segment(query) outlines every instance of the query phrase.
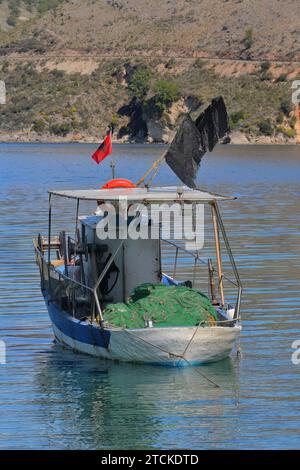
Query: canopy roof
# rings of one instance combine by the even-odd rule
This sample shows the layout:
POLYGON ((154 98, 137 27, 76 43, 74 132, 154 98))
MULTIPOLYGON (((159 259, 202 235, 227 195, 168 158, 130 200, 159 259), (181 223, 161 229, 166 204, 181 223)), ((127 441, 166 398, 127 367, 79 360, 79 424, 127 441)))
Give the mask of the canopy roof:
POLYGON ((57 190, 49 191, 49 194, 66 198, 95 201, 118 201, 120 197, 126 197, 128 201, 135 202, 151 203, 183 201, 190 202, 208 202, 224 200, 232 200, 237 198, 230 196, 225 196, 200 190, 192 190, 187 187, 154 187, 149 189, 147 188, 94 189, 84 190, 57 190))

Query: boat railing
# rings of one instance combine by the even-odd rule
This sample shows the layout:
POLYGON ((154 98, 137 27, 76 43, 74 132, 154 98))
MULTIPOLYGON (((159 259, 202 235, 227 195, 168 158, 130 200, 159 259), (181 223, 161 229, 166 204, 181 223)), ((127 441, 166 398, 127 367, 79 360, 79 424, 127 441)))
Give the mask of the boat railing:
MULTIPOLYGON (((184 253, 194 258, 194 262, 192 274, 192 284, 194 288, 196 282, 197 268, 199 264, 206 265, 204 266, 208 267, 208 260, 204 260, 200 255, 198 251, 193 252, 185 248, 181 245, 174 242, 166 239, 161 240, 168 245, 173 246, 175 250, 174 265, 173 263, 172 276, 174 280, 177 273, 178 261, 180 252, 184 253)), ((221 281, 226 280, 237 289, 235 309, 235 319, 238 320, 240 319, 240 307, 242 291, 242 287, 238 279, 233 279, 222 270, 221 281)), ((212 266, 212 275, 218 274, 217 270, 212 266)))
MULTIPOLYGON (((51 298, 55 300, 62 308, 68 310, 74 317, 78 312, 83 317, 86 310, 86 316, 90 318, 92 323, 96 318, 103 323, 103 315, 98 294, 100 285, 111 264, 117 255, 125 240, 122 240, 99 277, 94 287, 89 286, 75 278, 76 265, 75 260, 76 256, 74 256, 73 263, 69 267, 68 273, 64 272, 46 260, 43 252, 36 243, 35 248, 41 273, 42 287, 50 293, 51 298)), ((165 243, 175 248, 175 256, 172 275, 176 277, 179 255, 180 251, 194 258, 194 262, 192 276, 193 280, 191 285, 195 286, 197 270, 199 263, 208 267, 208 262, 201 257, 198 251, 193 252, 170 240, 164 239, 160 239, 165 243)), ((238 290, 235 307, 235 320, 240 320, 240 306, 242 290, 242 286, 223 272, 222 273, 222 281, 226 279, 231 284, 238 290)), ((218 273, 213 267, 213 274, 218 273)))
POLYGON ((103 321, 103 317, 97 290, 98 289, 98 285, 91 287, 75 279, 75 274, 76 264, 69 266, 71 272, 72 268, 73 275, 66 274, 55 266, 47 262, 44 255, 38 246, 34 246, 41 275, 42 289, 46 289, 49 293, 52 299, 58 303, 62 309, 69 311, 74 317, 77 316, 77 308, 80 304, 80 316, 83 317, 86 310, 86 317, 90 318, 92 323, 98 316, 100 322, 103 321))

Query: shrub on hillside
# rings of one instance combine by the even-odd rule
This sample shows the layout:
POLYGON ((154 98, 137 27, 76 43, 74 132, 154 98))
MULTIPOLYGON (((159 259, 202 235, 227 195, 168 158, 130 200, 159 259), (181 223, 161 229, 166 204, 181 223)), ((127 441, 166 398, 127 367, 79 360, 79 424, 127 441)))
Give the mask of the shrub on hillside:
POLYGON ((197 58, 194 63, 193 66, 198 69, 200 69, 204 66, 205 62, 203 59, 199 58, 197 58))
POLYGON ((242 121, 245 120, 245 114, 243 110, 239 110, 239 111, 234 112, 230 114, 230 127, 234 128, 235 127, 242 121))
POLYGON ((70 124, 66 122, 62 122, 62 123, 52 125, 50 128, 51 133, 52 133, 59 136, 65 137, 71 130, 71 126, 70 124))
POLYGON ((289 138, 294 138, 296 134, 296 133, 295 129, 289 128, 282 126, 278 126, 276 130, 280 133, 289 138))
POLYGON ((130 81, 128 88, 133 100, 137 102, 142 102, 145 98, 150 88, 151 73, 149 69, 142 67, 138 67, 134 72, 130 81))
POLYGON ((254 42, 253 35, 253 31, 251 27, 250 27, 245 30, 245 33, 243 41, 246 49, 250 49, 252 46, 254 42))
POLYGON ((40 119, 36 119, 38 120, 35 120, 32 127, 33 131, 37 132, 38 133, 43 133, 45 130, 46 125, 45 124, 44 120, 40 119))
POLYGON ((283 115, 289 116, 293 108, 291 103, 290 100, 282 100, 280 104, 280 111, 281 111, 285 114, 283 115))
POLYGON ((263 71, 260 76, 260 79, 263 81, 271 81, 273 77, 271 72, 269 71, 263 71))
POLYGON ((273 134, 273 127, 271 121, 268 119, 267 119, 259 122, 258 125, 259 130, 263 135, 270 136, 273 134))
POLYGON ((17 18, 11 15, 7 18, 7 24, 12 27, 15 27, 17 22, 17 18))
POLYGON ((287 75, 286 73, 282 73, 277 79, 276 81, 279 82, 285 82, 287 79, 287 75))
POLYGON ((163 111, 174 102, 178 100, 180 96, 180 92, 179 87, 177 83, 161 79, 156 82, 153 88, 154 95, 153 99, 156 109, 161 112, 163 111))
POLYGON ((267 72, 270 68, 271 65, 269 61, 263 61, 261 64, 261 72, 267 72))

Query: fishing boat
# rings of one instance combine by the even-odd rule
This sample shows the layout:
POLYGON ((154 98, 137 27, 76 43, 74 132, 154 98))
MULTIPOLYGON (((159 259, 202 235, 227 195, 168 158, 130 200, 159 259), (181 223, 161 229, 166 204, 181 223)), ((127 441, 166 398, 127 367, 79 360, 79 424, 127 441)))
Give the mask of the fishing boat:
MULTIPOLYGON (((115 179, 113 163, 113 179, 98 189, 49 191, 49 220, 47 236, 39 235, 34 242, 37 263, 40 270, 42 290, 57 341, 77 351, 106 359, 149 364, 178 365, 202 364, 223 359, 230 354, 241 331, 240 310, 242 286, 217 203, 235 199, 230 196, 224 196, 202 190, 197 187, 196 178, 201 159, 207 150, 211 151, 229 129, 229 121, 223 97, 217 97, 195 121, 188 114, 184 117, 172 143, 136 184, 126 179, 115 179), (75 201, 76 211, 74 233, 72 237, 64 231, 52 234, 52 213, 53 203, 58 197, 75 201), (204 222, 201 218, 205 206, 209 208, 214 244, 215 268, 211 256, 204 256, 201 234, 197 239, 197 229, 204 231, 204 222), (164 159, 185 186, 176 187, 154 187, 151 183, 164 159), (170 226, 170 208, 177 226, 185 227, 190 214, 187 233, 164 230, 164 221, 170 226), (166 270, 162 263, 166 247, 174 253, 173 267, 166 270), (221 240, 231 266, 231 277, 226 275, 223 268, 221 240), (226 301, 225 281, 235 288, 234 301, 226 301), (88 201, 96 206, 91 215, 81 215, 80 209, 88 201), (200 290, 200 278, 209 279, 208 292, 200 290), (205 265, 205 269, 198 270, 200 262, 205 265), (196 239, 190 242, 191 233, 196 239), (179 267, 182 261, 186 270, 179 267)), ((98 164, 112 151, 111 129, 92 157, 98 164)))
MULTIPOLYGON (((131 187, 116 187, 106 189, 49 191, 49 223, 47 236, 39 235, 34 242, 36 258, 41 277, 41 287, 51 320, 55 337, 58 342, 76 351, 105 359, 148 364, 173 365, 194 365, 217 361, 229 356, 241 331, 240 310, 242 288, 241 283, 219 210, 219 203, 235 198, 183 187, 155 187, 151 188, 131 187), (192 251, 186 248, 183 243, 172 239, 164 240, 160 221, 158 225, 158 236, 133 239, 123 234, 135 220, 130 214, 135 205, 141 214, 140 204, 147 208, 154 204, 163 204, 163 208, 177 203, 181 206, 200 204, 209 206, 213 231, 216 269, 211 258, 201 259, 201 250, 192 251), (74 199, 76 210, 74 236, 68 235, 63 231, 58 234, 52 234, 52 221, 53 203, 58 198, 74 199), (226 277, 222 267, 221 235, 231 264, 234 279, 227 278, 237 288, 234 306, 226 303, 224 284, 226 277), (106 215, 98 209, 102 204, 116 216, 113 228, 115 236, 104 240, 99 235, 99 225, 106 215), (192 269, 191 278, 179 281, 175 275, 180 269, 180 253, 184 254, 185 264, 189 256, 192 269), (207 267, 201 274, 210 278, 208 295, 196 289, 199 263, 204 263, 207 267), (174 262, 171 273, 162 270, 162 252, 165 245, 174 249, 174 262), (96 210, 92 215, 80 215, 81 203, 93 200, 96 210), (122 200, 122 215, 119 205, 122 200), (126 209, 124 213, 124 200, 126 200, 126 209)), ((153 229, 154 223, 150 217, 144 224, 148 230, 153 229)))

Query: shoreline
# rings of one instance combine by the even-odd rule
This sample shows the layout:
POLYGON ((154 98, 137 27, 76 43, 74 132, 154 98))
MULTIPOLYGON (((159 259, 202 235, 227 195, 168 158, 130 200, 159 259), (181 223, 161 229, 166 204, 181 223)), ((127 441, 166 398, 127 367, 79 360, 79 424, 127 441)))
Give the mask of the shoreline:
MULTIPOLYGON (((69 134, 65 137, 61 136, 55 136, 47 134, 40 135, 34 132, 26 132, 16 132, 0 133, 0 143, 28 143, 51 144, 76 144, 92 144, 99 145, 102 139, 101 135, 98 136, 86 134, 69 134)), ((230 135, 231 141, 230 143, 224 143, 220 142, 220 145, 291 145, 295 146, 300 144, 300 140, 299 136, 292 138, 288 138, 282 135, 270 136, 256 136, 244 134, 234 130, 230 135)), ((133 144, 154 145, 166 145, 170 144, 172 139, 169 141, 154 141, 129 139, 127 135, 125 138, 119 139, 112 139, 113 144, 124 144, 128 145, 133 144)))

